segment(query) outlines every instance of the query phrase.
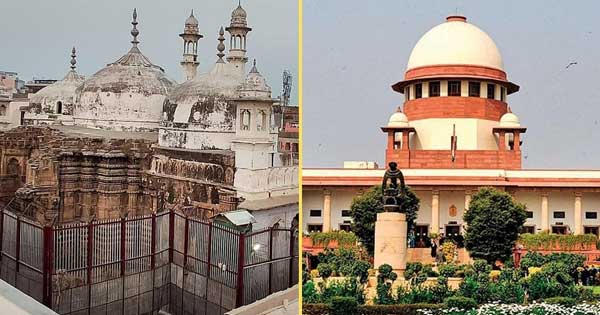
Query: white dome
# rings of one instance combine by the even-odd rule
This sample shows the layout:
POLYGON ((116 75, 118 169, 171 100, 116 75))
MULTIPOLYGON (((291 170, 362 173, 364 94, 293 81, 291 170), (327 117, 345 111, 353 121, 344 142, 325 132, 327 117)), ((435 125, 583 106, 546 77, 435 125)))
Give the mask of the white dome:
POLYGON ((391 115, 387 127, 408 127, 409 125, 407 116, 403 113, 403 112, 399 111, 391 115))
POLYGON ((457 16, 448 17, 446 22, 434 27, 421 37, 413 49, 408 62, 407 70, 413 69, 419 67, 437 65, 472 65, 483 66, 498 69, 503 71, 503 63, 501 55, 495 43, 487 34, 477 27, 472 24, 466 22, 466 18, 457 16))
POLYGON ((517 115, 513 114, 512 112, 508 112, 501 117, 500 122, 500 127, 520 127, 520 121, 517 115))

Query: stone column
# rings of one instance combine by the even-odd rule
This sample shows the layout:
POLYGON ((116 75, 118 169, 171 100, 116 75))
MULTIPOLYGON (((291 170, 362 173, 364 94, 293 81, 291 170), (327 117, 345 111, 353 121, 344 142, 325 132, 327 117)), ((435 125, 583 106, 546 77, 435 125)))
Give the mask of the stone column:
POLYGON ((542 192, 541 195, 541 230, 544 231, 549 230, 549 216, 548 197, 548 193, 546 192, 542 192))
POLYGON ((575 192, 574 214, 574 234, 579 235, 579 234, 583 234, 582 217, 582 193, 580 192, 575 192))
POLYGON ((468 210, 470 202, 471 202, 472 195, 472 191, 470 190, 466 190, 465 193, 465 203, 464 207, 465 213, 468 210))
POLYGON ((390 264, 394 271, 406 270, 407 238, 407 229, 406 214, 397 212, 384 212, 377 214, 377 220, 375 224, 375 239, 374 262, 375 269, 384 264, 390 264))
POLYGON ((432 198, 431 227, 431 231, 429 232, 435 233, 439 233, 439 191, 437 190, 433 190, 432 193, 432 198))
POLYGON ((324 191, 323 208, 323 232, 329 232, 331 229, 331 191, 324 191))

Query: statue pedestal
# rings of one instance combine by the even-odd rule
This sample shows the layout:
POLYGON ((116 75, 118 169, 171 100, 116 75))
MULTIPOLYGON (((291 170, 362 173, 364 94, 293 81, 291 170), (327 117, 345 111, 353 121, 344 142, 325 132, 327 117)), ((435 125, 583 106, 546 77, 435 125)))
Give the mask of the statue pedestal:
POLYGON ((406 269, 407 241, 407 227, 406 216, 404 213, 392 212, 377 213, 377 219, 375 227, 374 269, 384 264, 390 264, 395 271, 406 269))

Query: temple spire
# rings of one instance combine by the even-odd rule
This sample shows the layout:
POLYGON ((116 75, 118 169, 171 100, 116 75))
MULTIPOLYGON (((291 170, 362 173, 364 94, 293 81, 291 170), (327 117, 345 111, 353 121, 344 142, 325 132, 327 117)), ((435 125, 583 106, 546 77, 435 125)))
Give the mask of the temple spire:
POLYGON ((71 66, 70 67, 72 71, 75 71, 76 67, 76 50, 74 46, 72 49, 71 57, 71 61, 70 62, 71 66))
POLYGON ((137 13, 136 8, 134 8, 133 15, 133 19, 131 25, 132 23, 133 27, 131 31, 131 35, 133 36, 133 40, 131 42, 133 45, 133 47, 137 47, 137 44, 140 42, 137 40, 137 36, 140 34, 137 28, 138 21, 137 23, 137 13))
POLYGON ((217 55, 219 58, 217 61, 217 63, 224 63, 223 57, 226 55, 222 52, 225 50, 224 40, 225 42, 224 33, 224 28, 221 26, 219 33, 219 38, 218 36, 219 43, 217 47, 218 52, 217 55))

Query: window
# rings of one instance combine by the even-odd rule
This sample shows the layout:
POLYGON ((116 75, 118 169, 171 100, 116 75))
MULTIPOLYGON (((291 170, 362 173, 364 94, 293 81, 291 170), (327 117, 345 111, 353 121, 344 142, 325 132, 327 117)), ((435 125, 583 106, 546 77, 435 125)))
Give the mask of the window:
POLYGON ((448 96, 461 96, 461 81, 448 81, 448 96))
POLYGON ((340 224, 339 226, 339 230, 342 231, 350 232, 351 230, 351 225, 349 224, 340 224))
POLYGON ((341 213, 342 217, 349 217, 351 216, 350 211, 351 210, 342 210, 341 213))
POLYGON ((405 89, 405 99, 406 101, 410 100, 410 86, 407 86, 405 89))
POLYGON ((585 214, 585 218, 588 219, 597 219, 597 212, 593 211, 589 211, 591 212, 586 212, 585 214))
POLYGON ((6 114, 6 106, 4 105, 0 105, 0 116, 5 116, 6 114))
POLYGON ((487 98, 490 99, 495 99, 495 84, 488 83, 487 86, 487 98))
POLYGON ((311 209, 310 212, 310 216, 313 217, 321 217, 321 210, 319 209, 311 209))
POLYGON ((526 218, 530 219, 533 218, 533 211, 526 211, 526 218))
POLYGON ((584 227, 584 234, 592 234, 598 236, 599 229, 598 226, 587 226, 589 227, 584 227))
POLYGON ((62 114, 62 102, 60 101, 57 102, 57 107, 56 111, 58 114, 62 114))
POLYGON ((262 131, 266 130, 267 124, 267 113, 266 115, 265 111, 262 110, 260 111, 259 112, 259 116, 257 120, 257 131, 262 131))
POLYGON ((565 226, 553 226, 552 229, 552 233, 555 234, 566 234, 567 232, 567 227, 565 226))
POLYGON ((565 212, 563 211, 554 211, 553 214, 553 218, 558 219, 564 219, 565 217, 565 212))
POLYGON ((318 232, 322 232, 323 227, 322 224, 308 224, 307 227, 307 229, 309 233, 318 232))
POLYGON ((246 109, 245 109, 241 111, 240 129, 243 130, 250 130, 250 111, 246 109))
POLYGON ((534 234, 535 232, 535 226, 523 226, 521 232, 521 233, 525 234, 524 233, 534 234))
POLYGON ((415 99, 423 98, 422 97, 422 84, 420 83, 415 85, 415 99))
POLYGON ((469 90, 468 92, 470 97, 479 97, 480 95, 480 83, 478 82, 469 82, 469 90))
POLYGON ((429 82, 429 97, 439 97, 440 95, 440 83, 439 81, 435 81, 433 82, 429 82))
POLYGON ((500 98, 501 96, 501 101, 503 101, 504 102, 506 98, 506 91, 505 87, 501 87, 501 93, 500 98))

